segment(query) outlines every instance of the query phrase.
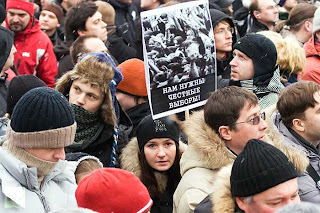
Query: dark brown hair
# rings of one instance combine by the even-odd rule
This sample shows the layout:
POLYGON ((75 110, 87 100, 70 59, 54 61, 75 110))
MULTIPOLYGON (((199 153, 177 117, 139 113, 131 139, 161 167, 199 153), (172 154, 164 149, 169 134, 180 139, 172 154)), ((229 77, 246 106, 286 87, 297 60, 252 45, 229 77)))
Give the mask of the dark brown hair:
MULTIPOLYGON (((139 156, 139 160, 141 168, 141 179, 142 183, 146 186, 152 199, 157 199, 161 194, 160 190, 159 190, 157 181, 154 172, 155 171, 148 163, 145 157, 144 150, 143 148, 140 152, 139 156)), ((165 171, 168 176, 167 186, 166 187, 166 191, 170 191, 173 194, 179 183, 181 179, 180 170, 180 166, 179 161, 180 163, 181 154, 179 148, 179 144, 175 142, 176 148, 176 154, 174 162, 172 166, 166 171, 165 171)))
POLYGON ((279 32, 285 27, 283 26, 288 26, 288 28, 292 31, 296 32, 300 30, 303 24, 307 21, 312 21, 315 12, 317 8, 313 5, 306 3, 298 3, 289 13, 289 15, 288 20, 285 20, 278 23, 275 28, 276 32, 280 33, 279 32))
POLYGON ((298 82, 290 85, 283 90, 280 95, 277 104, 277 108, 282 118, 283 123, 289 128, 293 126, 292 122, 294 118, 295 119, 305 119, 305 112, 309 107, 313 108, 317 102, 314 98, 314 94, 317 92, 320 92, 320 85, 314 82, 308 81, 298 81, 298 82))
POLYGON ((258 99, 256 95, 250 91, 240 87, 232 86, 222 88, 216 91, 208 98, 207 102, 204 107, 204 116, 206 124, 212 128, 219 135, 219 126, 228 126, 232 130, 236 130, 235 122, 236 122, 240 115, 240 111, 244 108, 245 104, 248 103, 250 107, 258 104, 258 99))

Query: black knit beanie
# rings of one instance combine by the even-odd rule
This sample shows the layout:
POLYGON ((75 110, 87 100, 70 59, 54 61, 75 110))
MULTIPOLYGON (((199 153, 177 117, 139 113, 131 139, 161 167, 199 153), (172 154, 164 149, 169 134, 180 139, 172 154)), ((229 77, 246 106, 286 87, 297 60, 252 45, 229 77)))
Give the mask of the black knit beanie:
POLYGON ((74 113, 70 105, 64 96, 59 92, 47 87, 39 87, 31 90, 21 97, 14 108, 11 116, 11 120, 6 134, 9 141, 17 147, 26 148, 58 148, 70 145, 74 139, 76 128, 75 118, 74 113))
POLYGON ((297 177, 298 174, 294 166, 288 159, 285 154, 278 149, 271 145, 267 143, 256 139, 252 139, 254 140, 249 140, 244 149, 238 156, 235 161, 233 165, 230 179, 231 183, 231 191, 233 196, 238 197, 245 197, 254 195, 264 191, 277 185, 297 177))
POLYGON ((268 38, 263 35, 251 33, 249 33, 237 41, 232 49, 237 49, 253 60, 254 68, 254 78, 258 79, 263 78, 255 81, 263 84, 264 82, 269 83, 269 81, 272 77, 276 66, 277 58, 277 51, 275 46, 273 42, 268 38))
POLYGON ((173 140, 177 143, 179 143, 179 139, 180 133, 179 127, 177 123, 168 117, 164 117, 159 119, 153 120, 151 115, 149 115, 142 120, 141 120, 137 128, 137 138, 140 151, 148 141, 154 138, 169 138, 173 140))
POLYGON ((7 99, 6 97, 7 105, 7 111, 11 116, 14 107, 18 101, 25 93, 34 88, 41 87, 45 87, 46 85, 42 80, 37 77, 33 75, 21 75, 14 77, 10 82, 8 88, 7 99))

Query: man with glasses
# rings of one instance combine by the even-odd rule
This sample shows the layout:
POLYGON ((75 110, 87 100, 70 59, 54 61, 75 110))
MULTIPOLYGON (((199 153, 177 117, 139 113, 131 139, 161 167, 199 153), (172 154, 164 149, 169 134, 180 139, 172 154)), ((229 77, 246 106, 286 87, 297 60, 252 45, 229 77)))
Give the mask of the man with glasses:
POLYGON ((210 9, 210 13, 212 25, 214 29, 213 28, 215 43, 216 50, 217 68, 217 75, 225 79, 230 79, 230 75, 231 69, 229 63, 232 59, 232 46, 236 40, 236 36, 234 28, 234 24, 231 18, 224 13, 218 10, 214 9, 210 9))
POLYGON ((273 116, 267 116, 273 119, 268 124, 270 123, 270 127, 268 130, 272 136, 280 133, 288 144, 299 150, 304 152, 309 159, 310 163, 309 168, 303 174, 298 177, 299 193, 302 201, 312 202, 318 204, 320 201, 320 156, 318 147, 320 142, 320 87, 317 83, 306 81, 300 81, 285 88, 280 95, 276 108, 277 110, 270 110, 273 116))
POLYGON ((174 212, 194 212, 197 205, 213 191, 212 187, 217 173, 221 168, 233 162, 239 153, 241 153, 248 140, 253 139, 265 140, 266 122, 260 118, 265 118, 264 114, 260 114, 260 108, 258 104, 258 99, 255 94, 243 88, 233 86, 220 89, 213 93, 208 99, 203 111, 194 112, 192 116, 185 123, 185 132, 188 137, 188 148, 181 157, 180 165, 182 178, 174 194, 174 212))
POLYGON ((245 88, 256 94, 259 100, 259 105, 261 109, 263 109, 276 103, 278 99, 278 95, 284 88, 280 80, 280 71, 278 66, 276 66, 277 58, 277 51, 275 46, 272 41, 263 35, 250 33, 239 39, 233 47, 233 58, 230 63, 231 69, 231 78, 230 85, 234 85, 245 88))

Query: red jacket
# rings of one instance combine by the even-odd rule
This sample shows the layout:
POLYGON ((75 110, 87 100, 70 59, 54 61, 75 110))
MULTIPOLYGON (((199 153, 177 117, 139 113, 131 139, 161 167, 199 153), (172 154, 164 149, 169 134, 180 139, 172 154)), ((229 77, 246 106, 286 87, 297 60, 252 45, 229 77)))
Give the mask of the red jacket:
POLYGON ((304 44, 304 48, 306 55, 306 65, 304 69, 304 74, 302 75, 302 79, 305 80, 313 81, 319 84, 320 84, 320 43, 315 41, 314 38, 314 36, 313 36, 304 44))
MULTIPOLYGON (((30 23, 24 31, 18 32, 15 33, 14 44, 17 50, 14 56, 14 64, 19 74, 30 74, 35 75, 45 82, 48 87, 53 87, 55 83, 55 78, 54 78, 57 74, 57 61, 55 55, 53 51, 53 47, 52 43, 47 35, 41 30, 37 19, 31 18, 30 23)), ((8 23, 6 23, 8 28, 8 23)))

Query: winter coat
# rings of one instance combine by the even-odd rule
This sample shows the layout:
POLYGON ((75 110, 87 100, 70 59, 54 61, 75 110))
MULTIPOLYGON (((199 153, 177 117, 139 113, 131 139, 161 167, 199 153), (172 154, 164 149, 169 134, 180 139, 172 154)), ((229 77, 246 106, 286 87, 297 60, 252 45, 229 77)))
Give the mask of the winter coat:
POLYGON ((107 47, 111 54, 118 62, 119 63, 121 63, 129 59, 138 57, 137 56, 137 52, 136 49, 128 45, 122 37, 117 35, 117 34, 116 30, 114 33, 110 34, 108 34, 108 40, 107 38, 108 43, 109 43, 107 47))
POLYGON ((251 15, 252 20, 251 24, 248 25, 249 30, 248 28, 247 31, 249 33, 256 33, 260 31, 267 31, 269 30, 268 27, 258 21, 257 19, 252 16, 251 15))
POLYGON ((230 81, 229 85, 233 85, 242 87, 247 89, 251 91, 258 97, 259 101, 259 105, 262 110, 272 105, 277 103, 279 94, 284 88, 283 84, 281 82, 280 75, 280 71, 278 67, 274 72, 274 73, 270 80, 264 85, 262 85, 262 82, 266 80, 261 76, 258 77, 253 79, 237 81, 230 81))
MULTIPOLYGON (((191 164, 190 161, 196 162, 188 168, 192 171, 187 171, 183 176, 174 196, 174 205, 182 203, 174 212, 193 212, 193 211, 199 203, 209 195, 210 201, 205 204, 205 207, 199 207, 207 210, 203 212, 212 212, 207 209, 213 204, 213 212, 220 213, 228 213, 235 212, 235 203, 230 190, 230 180, 231 168, 236 156, 229 151, 226 146, 224 141, 208 126, 205 123, 202 110, 201 112, 196 112, 197 120, 193 116, 186 122, 190 122, 186 132, 189 137, 189 146, 182 157, 180 162, 181 166, 181 171, 183 172, 182 163, 191 164), (230 171, 227 176, 221 177, 225 169, 222 169, 228 165, 231 164, 230 171), (207 164, 207 168, 198 168, 201 162, 203 166, 207 164), (192 153, 188 154, 190 149, 194 149, 192 153), (190 159, 185 159, 185 154, 190 159), (180 195, 185 194, 184 198, 180 195)), ((299 172, 304 172, 308 164, 308 159, 299 151, 285 145, 278 133, 269 137, 268 133, 265 137, 265 141, 273 145, 285 153, 289 159, 295 166, 299 172)))
POLYGON ((131 3, 129 4, 121 2, 117 0, 111 0, 107 3, 109 3, 114 7, 116 14, 115 20, 115 24, 117 27, 117 35, 123 38, 126 43, 130 46, 134 48, 135 48, 136 34, 137 34, 135 25, 137 20, 139 20, 139 15, 136 7, 131 3))
POLYGON ((54 47, 54 52, 56 56, 59 63, 58 68, 58 73, 56 77, 56 79, 58 79, 67 72, 73 69, 74 65, 70 54, 70 48, 71 44, 69 42, 65 41, 64 41, 59 45, 54 47))
POLYGON ((202 111, 194 112, 190 118, 186 121, 184 130, 188 137, 188 147, 182 156, 180 162, 180 169, 182 178, 174 194, 174 208, 173 212, 184 213, 193 212, 196 206, 208 195, 213 192, 212 188, 217 172, 223 167, 233 162, 236 157, 226 146, 224 141, 205 123, 204 119, 203 110, 202 111))
POLYGON ((302 75, 302 79, 305 80, 313 81, 319 84, 320 84, 320 43, 316 42, 314 36, 313 36, 304 44, 304 48, 306 55, 306 64, 304 70, 304 74, 302 75))
POLYGON ((16 32, 14 38, 14 44, 17 50, 15 54, 14 60, 14 64, 17 70, 20 75, 24 74, 28 74, 35 75, 45 82, 48 87, 53 87, 55 83, 55 77, 57 74, 57 60, 53 51, 53 46, 51 41, 47 35, 41 30, 37 19, 31 18, 29 24, 25 30, 20 32, 16 32))
MULTIPOLYGON (((153 205, 151 209, 151 213, 168 213, 172 212, 173 204, 173 193, 166 189, 168 177, 165 173, 155 172, 155 176, 157 180, 158 186, 162 194, 157 200, 153 198, 153 205)), ((121 156, 120 155, 121 168, 129 171, 133 173, 141 180, 141 167, 139 161, 139 156, 140 150, 139 150, 137 138, 136 137, 132 139, 123 150, 121 156)), ((180 152, 183 153, 187 146, 180 141, 179 146, 180 152)))
MULTIPOLYGON (((309 160, 312 166, 320 176, 320 155, 314 152, 309 148, 300 144, 299 140, 288 130, 288 128, 283 124, 280 113, 275 109, 275 106, 272 107, 268 108, 267 112, 268 112, 267 116, 268 120, 267 121, 269 128, 271 134, 281 133, 286 143, 298 150, 300 150, 305 153, 309 160)), ((320 190, 317 186, 315 182, 309 174, 305 171, 302 175, 298 177, 299 192, 300 198, 303 201, 310 202, 318 204, 320 203, 320 190)))
POLYGON ((59 161, 55 168, 51 173, 44 177, 40 188, 39 188, 36 168, 30 168, 24 163, 14 157, 8 152, 1 147, 0 148, 0 204, 0 212, 13 213, 23 212, 24 213, 42 213, 63 208, 77 207, 77 203, 75 197, 76 184, 74 175, 75 167, 66 161, 59 161))
POLYGON ((7 95, 8 85, 9 84, 7 80, 6 79, 5 77, 4 79, 0 79, 0 117, 4 116, 7 111, 7 104, 6 99, 7 95))

